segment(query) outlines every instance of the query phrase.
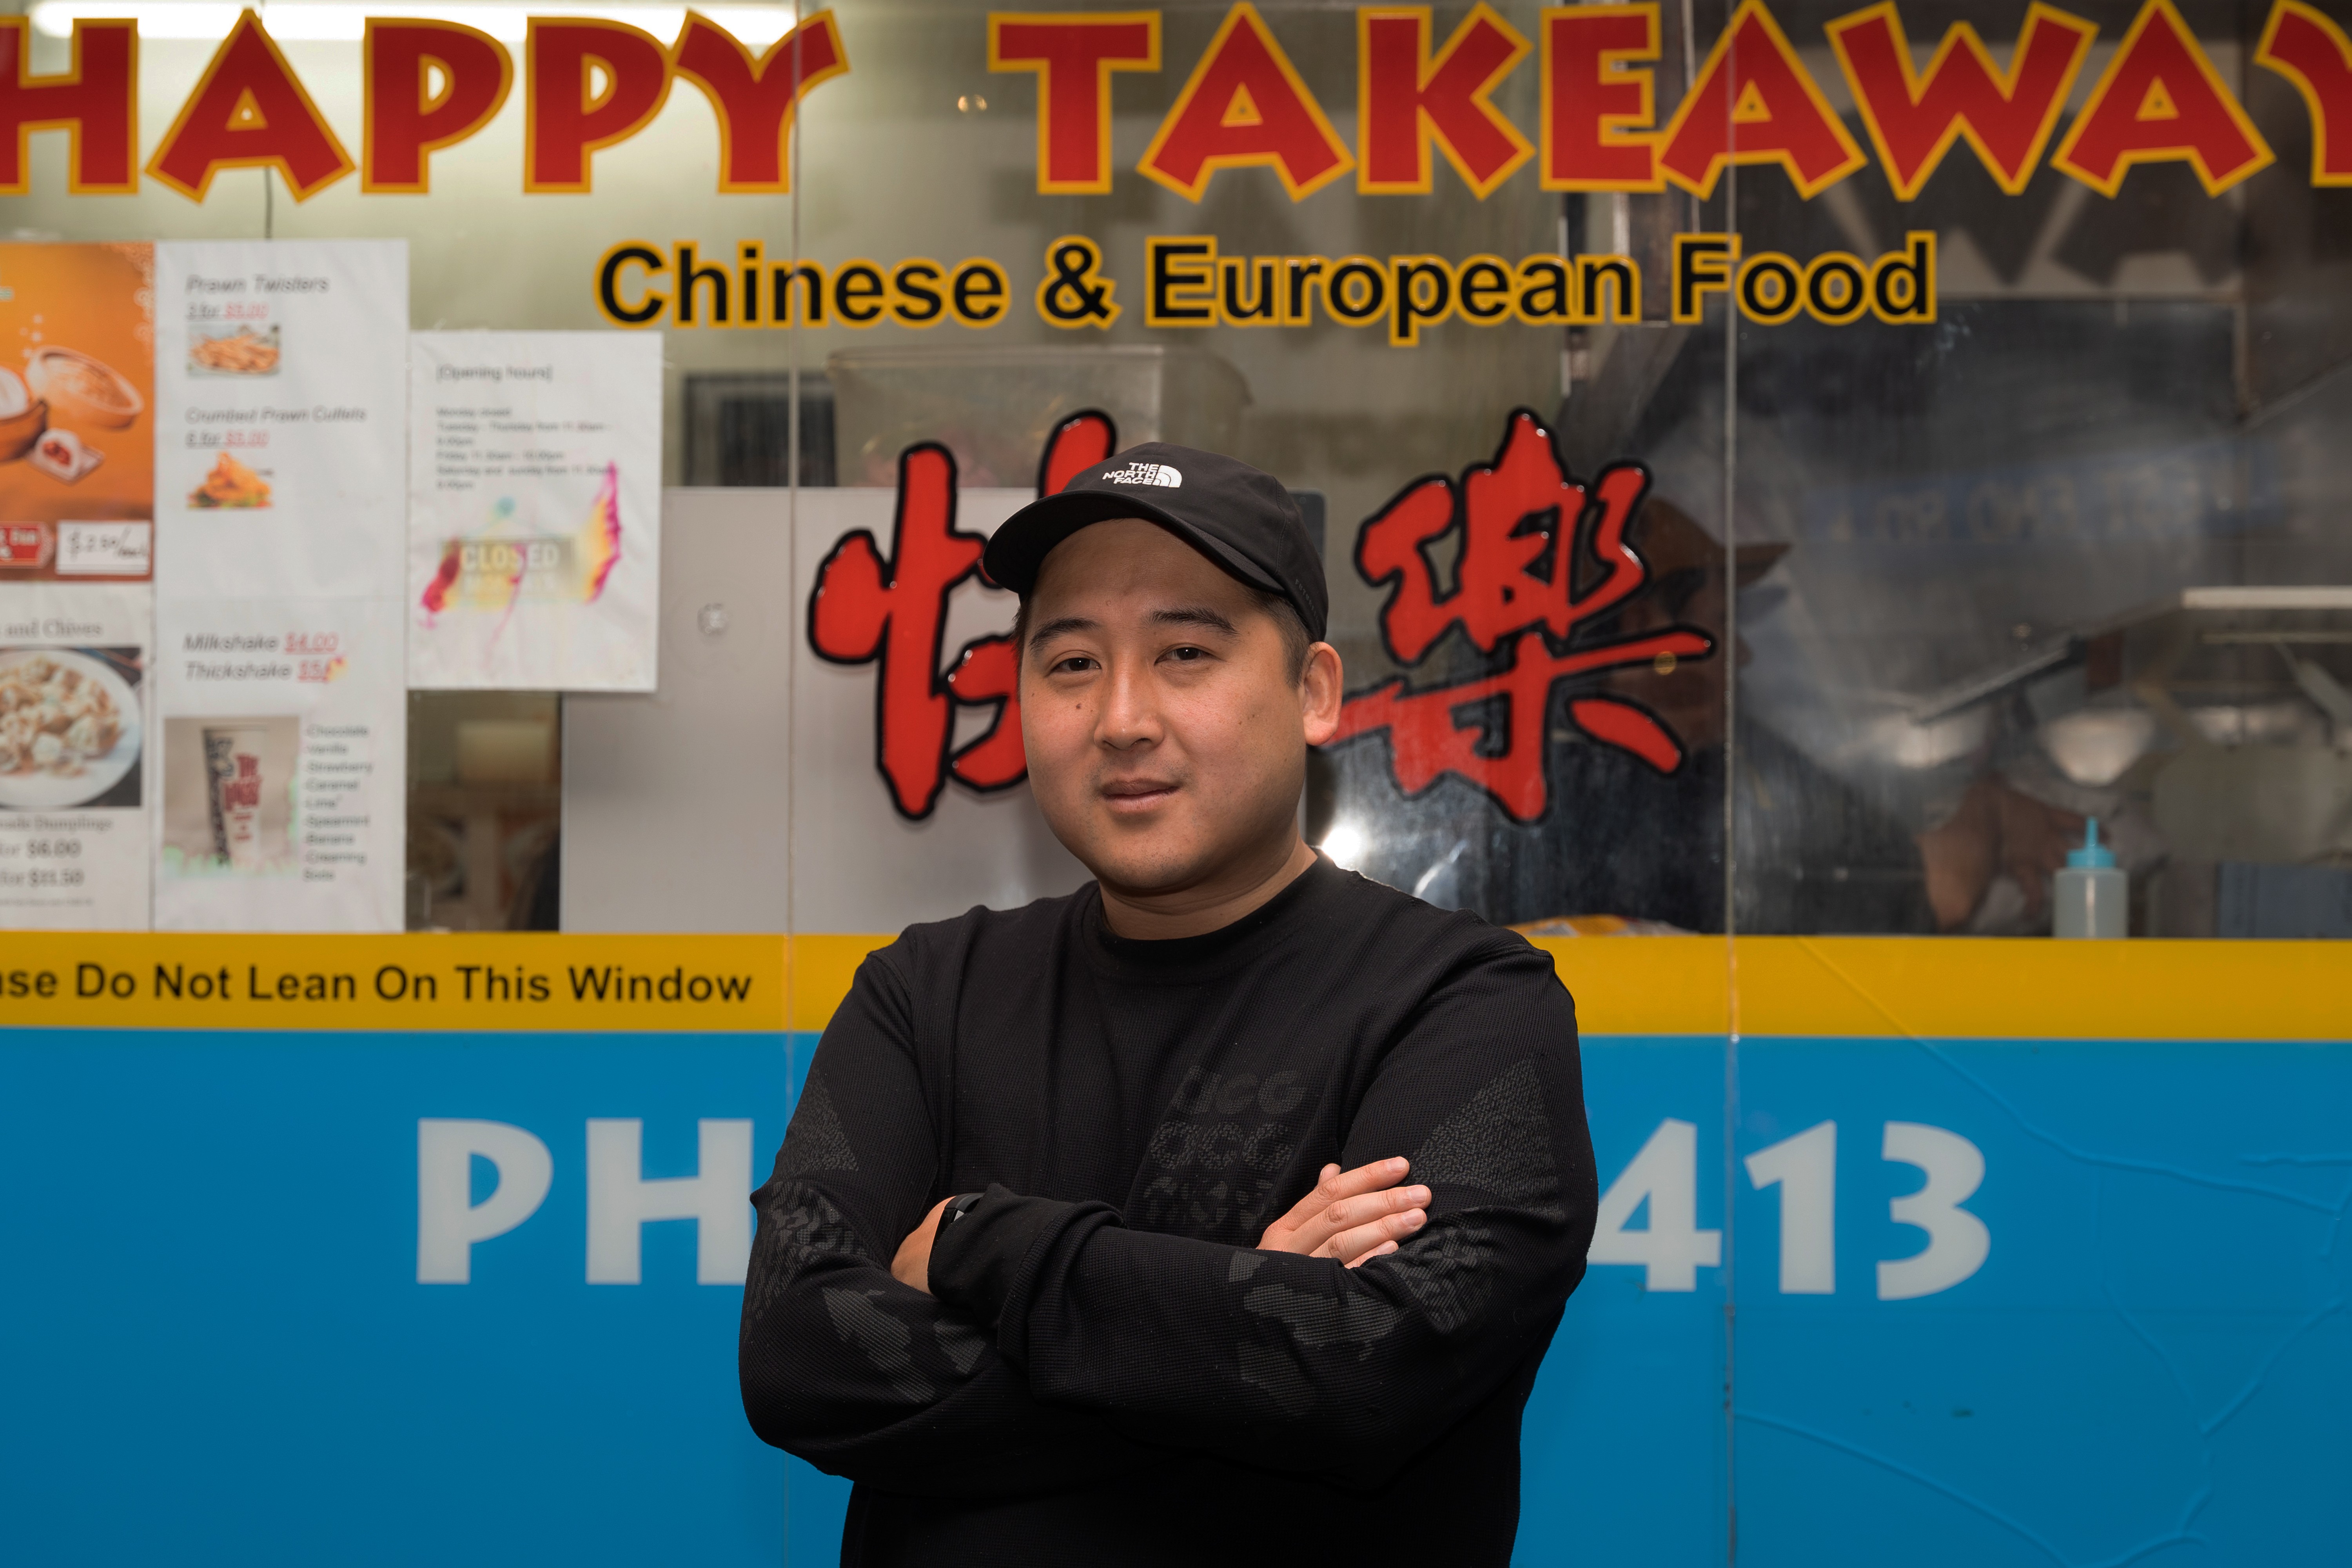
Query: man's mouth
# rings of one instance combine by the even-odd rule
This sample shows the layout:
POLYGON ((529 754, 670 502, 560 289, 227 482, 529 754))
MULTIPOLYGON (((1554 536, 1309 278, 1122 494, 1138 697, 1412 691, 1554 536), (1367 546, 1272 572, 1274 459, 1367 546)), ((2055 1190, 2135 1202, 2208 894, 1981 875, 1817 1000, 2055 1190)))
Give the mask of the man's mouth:
POLYGON ((1147 810, 1171 798, 1177 787, 1172 782, 1149 779, 1133 779, 1109 782, 1102 786, 1100 793, 1110 808, 1121 813, 1147 810))

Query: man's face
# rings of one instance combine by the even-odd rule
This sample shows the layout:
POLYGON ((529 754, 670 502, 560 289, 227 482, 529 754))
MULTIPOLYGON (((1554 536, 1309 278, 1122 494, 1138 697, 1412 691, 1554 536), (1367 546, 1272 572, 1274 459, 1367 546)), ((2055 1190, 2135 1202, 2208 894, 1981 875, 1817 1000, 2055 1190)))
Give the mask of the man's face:
POLYGON ((1337 657, 1319 644, 1305 682, 1296 679, 1279 626, 1244 586, 1168 531, 1142 520, 1117 520, 1082 528, 1048 554, 1030 599, 1020 689, 1023 732, 1033 793, 1055 836, 1108 886, 1135 894, 1181 889, 1207 881, 1262 851, 1288 852, 1308 746, 1328 740, 1339 707, 1337 657))

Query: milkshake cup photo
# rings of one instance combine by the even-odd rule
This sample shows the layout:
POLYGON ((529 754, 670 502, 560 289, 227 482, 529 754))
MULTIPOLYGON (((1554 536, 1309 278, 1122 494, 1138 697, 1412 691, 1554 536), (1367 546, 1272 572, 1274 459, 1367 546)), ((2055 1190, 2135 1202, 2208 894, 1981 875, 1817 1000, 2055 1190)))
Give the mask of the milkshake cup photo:
POLYGON ((204 753, 208 774, 209 805, 215 851, 236 871, 254 871, 261 868, 260 825, 263 774, 261 753, 266 733, 260 726, 206 727, 203 732, 204 753))

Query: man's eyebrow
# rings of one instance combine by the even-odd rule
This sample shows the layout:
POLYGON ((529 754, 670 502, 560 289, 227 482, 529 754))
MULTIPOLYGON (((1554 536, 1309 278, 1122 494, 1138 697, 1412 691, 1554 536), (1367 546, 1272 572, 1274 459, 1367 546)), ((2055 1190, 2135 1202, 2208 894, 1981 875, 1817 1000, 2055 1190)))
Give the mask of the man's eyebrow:
POLYGON ((1097 623, 1087 617, 1071 616, 1059 617, 1042 624, 1031 630, 1027 639, 1028 646, 1034 648, 1058 636, 1100 629, 1097 623))
POLYGON ((1230 619, 1216 610, 1206 606, 1175 606, 1154 611, 1150 617, 1152 624, 1159 626, 1193 626, 1209 627, 1231 636, 1237 635, 1236 628, 1230 619))
MULTIPOLYGON (((1204 627, 1230 636, 1239 635, 1233 622, 1219 611, 1205 605, 1178 605, 1155 610, 1149 617, 1152 625, 1162 626, 1177 626, 1204 627)), ((1062 635, 1100 631, 1100 623, 1086 616, 1067 616, 1039 624, 1028 636, 1028 646, 1034 649, 1062 635)))

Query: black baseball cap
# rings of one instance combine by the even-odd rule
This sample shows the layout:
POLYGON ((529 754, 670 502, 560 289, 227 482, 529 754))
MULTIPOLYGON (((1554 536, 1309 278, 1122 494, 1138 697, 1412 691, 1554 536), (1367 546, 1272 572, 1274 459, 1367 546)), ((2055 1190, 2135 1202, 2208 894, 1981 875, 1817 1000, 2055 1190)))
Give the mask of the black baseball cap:
POLYGON ((1045 557, 1055 545, 1087 525, 1133 517, 1151 521, 1175 533, 1234 577, 1254 587, 1280 595, 1297 611, 1312 640, 1327 636, 1328 602, 1319 554, 1291 495, 1275 478, 1230 457, 1163 443, 1144 443, 1077 473, 1058 493, 1032 502, 1001 525, 985 546, 983 565, 991 580, 1025 597, 1032 592, 1045 557))

